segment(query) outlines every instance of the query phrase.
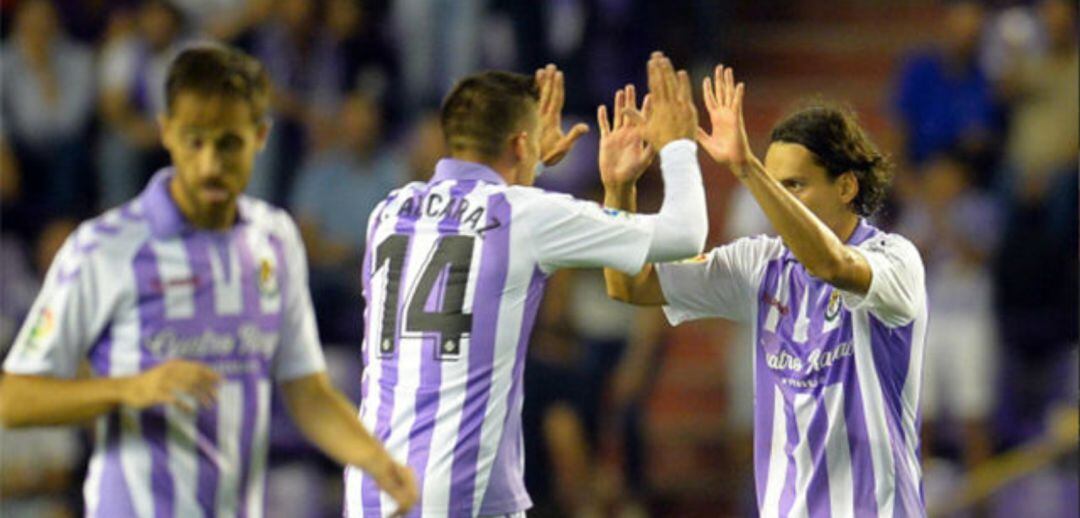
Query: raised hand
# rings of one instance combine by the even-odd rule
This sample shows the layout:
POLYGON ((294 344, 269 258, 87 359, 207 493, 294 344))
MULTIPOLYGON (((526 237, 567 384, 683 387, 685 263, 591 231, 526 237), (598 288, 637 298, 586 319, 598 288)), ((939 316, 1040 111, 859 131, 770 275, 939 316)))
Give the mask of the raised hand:
POLYGON ((535 79, 540 91, 539 107, 540 129, 540 157, 545 166, 555 165, 570 151, 577 139, 589 131, 587 124, 581 123, 574 125, 568 134, 563 132, 561 124, 561 114, 565 99, 564 75, 551 63, 544 68, 536 70, 535 79))
POLYGON ((634 85, 629 85, 617 91, 615 96, 613 110, 613 121, 609 119, 606 105, 598 106, 597 116, 600 132, 599 155, 599 166, 602 183, 609 187, 633 185, 649 166, 657 151, 644 140, 645 125, 645 117, 637 108, 636 91, 634 85))
POLYGON ((742 107, 743 107, 744 83, 735 84, 732 68, 719 65, 715 69, 715 81, 707 77, 703 80, 703 95, 711 125, 711 135, 701 128, 697 128, 697 141, 718 164, 729 166, 738 176, 742 168, 752 157, 752 153, 746 133, 742 107))
POLYGON ((670 60, 660 52, 654 52, 648 63, 648 75, 650 110, 646 112, 645 138, 652 147, 658 150, 671 141, 682 139, 693 139, 697 123, 697 115, 693 100, 688 74, 683 70, 675 71, 670 60))
POLYGON ((207 407, 212 405, 216 398, 218 384, 221 378, 213 369, 201 363, 184 360, 170 360, 128 379, 127 384, 123 389, 123 405, 138 409, 164 404, 173 404, 186 411, 193 412, 198 406, 207 407))

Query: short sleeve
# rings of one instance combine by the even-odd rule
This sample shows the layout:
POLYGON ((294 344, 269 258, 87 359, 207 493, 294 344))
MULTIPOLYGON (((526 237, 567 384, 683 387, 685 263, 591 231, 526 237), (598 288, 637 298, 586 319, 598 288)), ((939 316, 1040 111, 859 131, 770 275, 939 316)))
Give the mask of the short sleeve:
POLYGON ((548 274, 560 268, 593 267, 610 267, 629 274, 636 274, 643 267, 653 233, 653 216, 631 214, 623 211, 602 208, 598 203, 575 199, 566 195, 549 193, 530 188, 524 195, 521 223, 528 228, 529 238, 541 269, 548 274))
POLYGON ((89 253, 98 246, 90 240, 94 238, 84 228, 68 238, 51 265, 44 284, 4 363, 4 371, 9 373, 67 378, 74 377, 78 366, 109 323, 119 290, 116 282, 106 282, 95 266, 95 258, 89 253))
POLYGON ((272 374, 276 381, 282 382, 325 371, 325 362, 318 335, 308 282, 308 275, 306 254, 295 223, 286 215, 282 214, 283 224, 282 242, 286 276, 285 281, 281 335, 281 340, 273 361, 272 374))
POLYGON ((783 246, 779 239, 760 236, 739 239, 729 244, 716 248, 697 258, 679 262, 657 264, 656 268, 663 293, 667 303, 664 307, 665 314, 672 325, 699 319, 717 317, 738 321, 747 321, 751 319, 757 285, 768 261, 782 254, 783 246))
POLYGON ((896 234, 881 234, 865 241, 854 248, 869 262, 872 273, 871 287, 863 297, 851 292, 841 291, 842 298, 846 307, 852 311, 864 309, 888 325, 895 327, 907 325, 919 315, 926 302, 925 273, 921 258, 916 248, 910 241, 896 234))

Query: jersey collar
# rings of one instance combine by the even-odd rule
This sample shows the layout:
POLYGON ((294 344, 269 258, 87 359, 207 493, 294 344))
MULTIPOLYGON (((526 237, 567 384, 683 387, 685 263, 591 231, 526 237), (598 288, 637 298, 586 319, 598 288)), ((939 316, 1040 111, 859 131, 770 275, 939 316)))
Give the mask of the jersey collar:
POLYGON ((436 182, 446 180, 475 180, 498 184, 505 184, 506 182, 504 178, 491 168, 483 164, 450 158, 443 158, 437 163, 434 174, 431 181, 436 182))
MULTIPOLYGON (((173 167, 167 167, 156 172, 141 195, 143 207, 148 219, 153 235, 161 239, 172 237, 197 230, 183 215, 169 191, 169 185, 175 175, 173 167)), ((238 201, 237 212, 239 222, 247 222, 249 217, 247 206, 242 196, 238 201)))
POLYGON ((868 223, 865 218, 860 217, 859 222, 856 228, 845 244, 855 246, 859 245, 877 233, 877 229, 868 223))

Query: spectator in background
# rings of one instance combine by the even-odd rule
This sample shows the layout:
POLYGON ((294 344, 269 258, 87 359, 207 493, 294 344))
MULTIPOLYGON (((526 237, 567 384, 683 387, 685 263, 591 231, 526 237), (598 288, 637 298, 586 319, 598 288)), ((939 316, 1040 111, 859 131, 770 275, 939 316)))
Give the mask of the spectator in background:
POLYGON ((393 3, 389 20, 397 37, 395 42, 399 52, 407 114, 413 114, 428 107, 439 105, 443 95, 462 77, 477 70, 481 66, 484 5, 484 0, 398 0, 393 3))
POLYGON ((87 168, 85 139, 93 111, 93 57, 90 49, 69 39, 60 25, 56 9, 49 0, 24 0, 17 5, 14 15, 14 33, 0 53, 0 112, 4 121, 4 130, 23 171, 34 171, 22 178, 22 193, 26 202, 45 208, 51 214, 79 215, 85 208, 85 192, 90 191, 91 176, 87 168))
POLYGON ((360 89, 370 92, 382 101, 382 114, 387 127, 394 128, 400 119, 401 91, 389 87, 394 84, 400 84, 398 67, 394 51, 389 46, 381 31, 377 12, 366 2, 359 0, 326 0, 324 16, 326 29, 335 43, 337 53, 343 67, 340 88, 344 91, 360 89))
POLYGON ((582 354, 580 369, 585 391, 581 402, 583 421, 592 456, 597 459, 599 484, 598 495, 605 508, 619 516, 640 516, 645 514, 649 494, 645 437, 646 401, 659 369, 662 358, 662 336, 667 327, 660 311, 655 308, 637 308, 613 301, 607 297, 602 272, 595 270, 574 270, 566 304, 568 311, 563 317, 570 325, 582 354))
POLYGON ((1043 55, 1017 55, 1011 71, 1005 74, 1003 88, 1011 103, 1011 126, 1006 145, 1006 168, 1002 178, 1002 192, 1008 204, 1002 246, 994 265, 995 301, 1000 320, 1003 345, 1000 433, 1006 445, 1013 445, 1041 432, 1049 405, 1065 396, 1066 387, 1075 386, 1076 346, 1078 338, 1078 302, 1077 151, 1080 146, 1080 102, 1078 91, 1077 5, 1071 0, 1043 0, 1037 10, 1046 35, 1047 49, 1043 55))
MULTIPOLYGON (((73 517, 82 502, 78 480, 79 467, 86 461, 79 428, 54 427, 29 429, 4 429, 0 431, 0 516, 25 517, 73 517)), ((18 240, 6 235, 0 236, 0 362, 6 357, 21 323, 29 312, 50 264, 66 238, 76 227, 75 220, 57 219, 46 224, 32 253, 18 240)))
POLYGON ((417 118, 410 133, 408 147, 409 151, 408 160, 408 180, 415 181, 428 181, 432 175, 439 159, 447 155, 447 151, 442 132, 438 113, 428 112, 417 118))
MULTIPOLYGON (((925 259, 929 301, 933 303, 934 317, 928 325, 922 392, 923 429, 923 452, 930 457, 941 457, 945 449, 940 446, 947 442, 960 447, 964 469, 969 469, 987 459, 993 450, 988 420, 994 399, 995 371, 999 350, 991 293, 990 258, 995 251, 1000 230, 1000 212, 994 199, 974 187, 972 166, 960 155, 941 155, 930 160, 920 179, 919 199, 910 200, 898 225, 898 232, 910 237, 925 259), (958 434, 948 435, 950 429, 960 430, 958 434)), ((928 478, 934 474, 928 467, 928 478)))
POLYGON ((980 2, 969 0, 947 2, 943 18, 940 43, 909 57, 897 79, 895 104, 908 159, 917 168, 936 155, 950 149, 961 148, 967 154, 980 160, 978 171, 990 171, 1001 135, 1001 117, 993 86, 979 66, 979 45, 986 14, 980 2))
POLYGON ((163 112, 165 74, 172 60, 185 42, 183 14, 168 0, 147 0, 131 13, 121 13, 117 16, 134 16, 132 31, 117 35, 105 45, 102 53, 99 83, 100 92, 99 103, 104 126, 99 143, 98 156, 102 207, 113 207, 134 196, 142 189, 152 172, 168 165, 168 156, 160 144, 156 116, 163 112))
POLYGON ((313 135, 321 135, 328 132, 345 96, 343 75, 345 68, 333 37, 326 29, 320 3, 307 0, 273 0, 265 20, 253 16, 252 22, 262 21, 248 28, 239 39, 239 44, 264 63, 273 83, 274 130, 268 142, 263 162, 258 163, 249 191, 274 203, 285 204, 302 158, 311 148, 313 135))
POLYGON ((359 341, 361 331, 356 317, 362 307, 360 279, 355 270, 364 250, 368 216, 378 203, 406 178, 406 166, 402 157, 394 151, 382 147, 381 112, 378 101, 366 92, 356 91, 348 97, 339 116, 340 123, 333 133, 337 137, 328 148, 317 152, 302 165, 289 206, 298 221, 302 236, 308 250, 311 273, 310 280, 321 334, 327 342, 359 341))

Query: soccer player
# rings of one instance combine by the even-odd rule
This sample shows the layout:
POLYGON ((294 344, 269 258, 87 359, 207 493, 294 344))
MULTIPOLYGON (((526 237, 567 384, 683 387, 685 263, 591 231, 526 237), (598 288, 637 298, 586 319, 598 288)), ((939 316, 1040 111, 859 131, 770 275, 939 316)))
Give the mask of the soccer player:
MULTIPOLYGON (((755 473, 758 506, 762 516, 924 516, 918 453, 918 402, 927 314, 923 264, 916 249, 906 238, 877 230, 864 219, 879 207, 891 177, 886 161, 846 111, 816 106, 796 112, 774 127, 764 164, 754 157, 746 135, 742 111, 744 84, 735 85, 731 68, 717 67, 714 81, 704 80, 704 96, 713 131, 698 130, 697 140, 715 161, 728 167, 750 191, 780 236, 738 239, 693 260, 648 265, 635 277, 607 269, 609 295, 641 305, 662 305, 672 324, 715 316, 752 324, 755 383, 755 473)), ((613 207, 633 210, 633 198, 627 193, 613 207)))
POLYGON ((307 285, 306 257, 295 225, 287 213, 241 194, 248 182, 256 152, 264 145, 270 128, 266 115, 270 83, 260 63, 243 53, 222 47, 198 47, 183 51, 169 67, 166 86, 167 110, 160 118, 162 141, 174 165, 157 173, 143 193, 130 202, 81 225, 66 242, 49 271, 45 284, 7 359, 0 387, 0 421, 8 427, 76 424, 96 417, 95 445, 84 488, 87 517, 131 517, 262 516, 272 383, 277 382, 284 400, 302 432, 332 458, 366 471, 406 512, 417 499, 411 471, 396 462, 355 419, 355 408, 331 385, 326 374, 307 285), (88 359, 97 376, 72 380, 82 359, 88 359))
MULTIPOLYGON (((424 516, 520 516, 532 505, 524 486, 521 420, 525 352, 547 276, 558 268, 607 266, 631 273, 639 271, 645 262, 692 257, 701 250, 707 229, 704 192, 693 139, 697 118, 688 77, 657 52, 648 63, 650 95, 646 120, 625 121, 635 100, 632 90, 617 94, 615 125, 609 129, 605 108, 601 108, 601 162, 617 171, 645 169, 658 149, 666 192, 661 210, 656 215, 632 215, 531 187, 539 161, 551 164, 571 149, 574 133, 563 135, 559 123, 564 94, 562 74, 552 64, 532 77, 502 72, 485 72, 462 79, 445 98, 440 115, 450 157, 439 162, 429 183, 414 182, 392 192, 371 214, 363 272, 366 314, 360 419, 396 457, 416 472, 421 490, 419 512, 424 516)), ((383 516, 388 503, 370 476, 352 468, 346 472, 346 516, 383 516)))

